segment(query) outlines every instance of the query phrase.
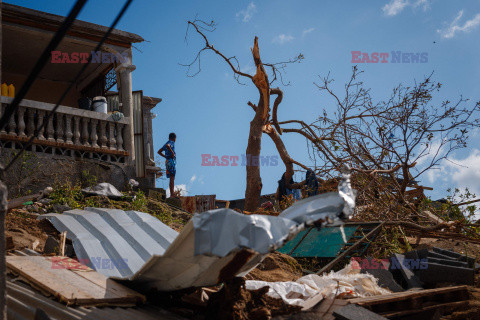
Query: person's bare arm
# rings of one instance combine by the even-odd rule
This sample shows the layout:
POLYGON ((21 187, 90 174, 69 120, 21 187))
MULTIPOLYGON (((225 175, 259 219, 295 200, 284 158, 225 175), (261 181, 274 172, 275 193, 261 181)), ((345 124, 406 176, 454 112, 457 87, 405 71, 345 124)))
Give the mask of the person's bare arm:
POLYGON ((167 157, 163 154, 163 153, 162 149, 159 149, 157 152, 159 155, 165 158, 167 157))

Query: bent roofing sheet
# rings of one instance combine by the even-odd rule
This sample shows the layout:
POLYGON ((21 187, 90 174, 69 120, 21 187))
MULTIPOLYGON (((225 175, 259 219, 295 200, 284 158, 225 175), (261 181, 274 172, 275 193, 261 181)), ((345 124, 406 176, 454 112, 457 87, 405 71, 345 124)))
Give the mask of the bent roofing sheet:
POLYGON ((194 216, 179 234, 148 214, 140 212, 92 208, 68 211, 61 214, 51 214, 43 215, 38 218, 46 218, 61 232, 67 231, 67 237, 73 240, 74 248, 78 258, 89 260, 90 267, 105 275, 117 279, 130 281, 139 290, 155 289, 167 291, 196 286, 208 286, 246 274, 258 264, 268 252, 277 249, 292 238, 307 225, 321 220, 331 222, 338 221, 340 216, 347 219, 353 211, 354 195, 348 182, 342 184, 341 192, 334 192, 311 197, 295 203, 278 217, 261 215, 244 215, 229 209, 221 209, 211 210, 194 216), (109 263, 113 261, 125 261, 121 264, 109 263))

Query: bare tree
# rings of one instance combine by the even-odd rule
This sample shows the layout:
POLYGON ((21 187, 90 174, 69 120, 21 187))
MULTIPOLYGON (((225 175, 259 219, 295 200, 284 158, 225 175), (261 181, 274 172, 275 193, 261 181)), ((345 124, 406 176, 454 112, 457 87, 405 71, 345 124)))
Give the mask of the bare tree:
POLYGON ((380 192, 405 203, 406 189, 424 173, 437 168, 441 161, 447 161, 453 151, 467 147, 468 132, 479 125, 478 112, 480 108, 480 102, 468 104, 468 100, 461 97, 456 102, 435 100, 433 95, 441 89, 442 84, 432 82, 431 74, 422 81, 411 86, 398 85, 386 101, 374 102, 369 91, 359 79, 361 73, 355 65, 351 78, 345 85, 345 90, 342 97, 331 88, 332 80, 328 77, 322 78, 317 87, 334 99, 335 108, 333 114, 323 110, 323 114, 313 123, 307 124, 300 120, 293 120, 280 122, 283 132, 300 134, 306 138, 312 151, 311 156, 319 166, 317 171, 326 175, 337 175, 342 164, 349 164, 354 172, 364 180, 363 186, 375 190, 372 197, 378 197, 380 192), (390 184, 386 189, 385 180, 390 184))
POLYGON ((245 78, 251 80, 258 90, 259 96, 259 102, 255 105, 249 101, 248 104, 254 110, 255 114, 250 124, 250 129, 246 154, 253 161, 252 165, 246 165, 247 178, 247 182, 245 194, 245 211, 254 211, 258 208, 262 187, 262 183, 260 173, 260 166, 255 164, 259 158, 261 149, 261 140, 263 132, 267 133, 274 142, 282 160, 286 167, 286 181, 290 181, 290 178, 293 174, 293 164, 298 164, 307 170, 307 167, 293 160, 289 155, 280 137, 281 130, 276 119, 277 109, 283 98, 283 92, 278 88, 270 88, 275 81, 280 80, 284 85, 283 76, 283 71, 288 64, 299 62, 303 59, 303 55, 300 54, 292 59, 283 62, 273 63, 265 63, 261 61, 258 37, 254 38, 253 48, 251 50, 256 69, 255 75, 251 75, 240 70, 238 59, 234 56, 228 57, 212 45, 207 38, 206 33, 215 31, 216 26, 213 20, 209 23, 196 19, 188 22, 186 39, 191 26, 204 39, 204 47, 200 49, 192 62, 183 66, 188 68, 187 75, 194 76, 198 74, 201 70, 201 56, 204 51, 212 51, 226 62, 232 71, 237 82, 241 83, 240 79, 245 78), (270 120, 270 95, 276 95, 273 107, 273 116, 270 120), (270 80, 266 70, 270 71, 270 80), (192 67, 196 67, 196 70, 192 72, 192 67))

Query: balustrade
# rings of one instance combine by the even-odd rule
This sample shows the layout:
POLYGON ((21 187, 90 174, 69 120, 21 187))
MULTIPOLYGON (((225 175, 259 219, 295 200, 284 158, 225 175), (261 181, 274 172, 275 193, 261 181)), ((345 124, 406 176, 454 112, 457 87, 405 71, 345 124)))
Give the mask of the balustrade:
MULTIPOLYGON (((50 117, 47 121, 46 117, 49 111, 53 110, 53 105, 36 101, 24 100, 11 118, 5 130, 0 131, 2 140, 8 140, 10 136, 12 140, 32 137, 37 130, 37 134, 34 144, 47 144, 57 146, 61 148, 95 152, 98 153, 109 153, 116 152, 116 154, 126 153, 123 144, 125 140, 124 132, 129 132, 123 128, 128 125, 128 118, 124 118, 119 121, 114 121, 110 115, 62 106, 59 107, 55 115, 50 117), (45 127, 40 129, 44 123, 45 127)), ((1 97, 2 104, 0 110, 0 117, 3 113, 6 106, 11 100, 7 97, 1 97)))

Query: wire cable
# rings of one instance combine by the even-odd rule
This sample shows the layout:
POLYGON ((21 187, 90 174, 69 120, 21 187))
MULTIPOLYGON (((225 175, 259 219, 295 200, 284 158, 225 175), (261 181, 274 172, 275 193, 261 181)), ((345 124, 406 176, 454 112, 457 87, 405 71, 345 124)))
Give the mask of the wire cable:
MULTIPOLYGON (((70 83, 69 87, 65 90, 53 109, 47 114, 41 126, 37 128, 31 138, 24 144, 22 148, 9 163, 2 171, 7 171, 27 148, 31 145, 33 141, 37 136, 39 131, 43 129, 50 119, 55 113, 61 103, 68 93, 73 87, 83 73, 90 64, 93 57, 91 54, 88 63, 84 64, 81 70, 77 74, 73 81, 70 83)), ((127 0, 121 10, 118 14, 115 19, 94 50, 95 52, 99 51, 99 50, 105 41, 109 36, 132 2, 134 0, 127 0)))

